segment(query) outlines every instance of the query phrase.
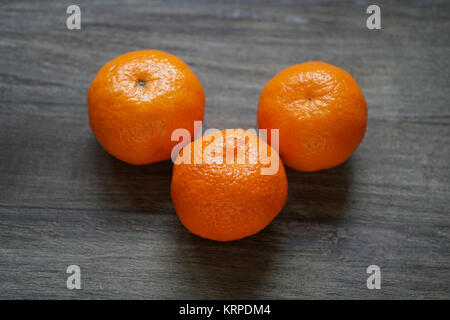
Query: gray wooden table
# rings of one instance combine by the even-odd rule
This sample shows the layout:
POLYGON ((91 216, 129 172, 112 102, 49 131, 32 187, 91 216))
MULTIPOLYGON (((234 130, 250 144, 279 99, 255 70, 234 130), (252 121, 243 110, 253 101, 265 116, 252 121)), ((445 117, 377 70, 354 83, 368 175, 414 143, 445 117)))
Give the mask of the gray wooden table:
POLYGON ((441 298, 450 298, 450 169, 450 112, 449 108, 450 68, 450 4, 444 1, 376 2, 381 6, 382 30, 366 29, 366 8, 373 1, 283 1, 279 3, 262 1, 107 1, 100 1, 73 1, 81 7, 81 30, 68 30, 66 26, 66 7, 71 3, 48 1, 1 1, 0 12, 0 298, 199 298, 286 298, 290 299, 317 298, 441 298), (89 128, 86 101, 87 90, 98 69, 109 60, 125 52, 146 48, 160 49, 177 55, 189 64, 202 82, 207 96, 205 128, 256 128, 256 111, 260 91, 270 78, 287 66, 309 60, 323 60, 348 70, 360 85, 368 102, 369 118, 366 137, 356 153, 343 166, 317 173, 303 173, 288 169, 289 195, 286 207, 267 229, 252 237, 237 242, 219 243, 202 239, 190 234, 177 220, 170 197, 171 161, 140 167, 128 165, 111 157, 99 146, 89 128), (81 267, 82 290, 68 290, 66 268, 73 263, 81 267), (381 268, 381 290, 368 290, 366 268, 373 263, 381 268))

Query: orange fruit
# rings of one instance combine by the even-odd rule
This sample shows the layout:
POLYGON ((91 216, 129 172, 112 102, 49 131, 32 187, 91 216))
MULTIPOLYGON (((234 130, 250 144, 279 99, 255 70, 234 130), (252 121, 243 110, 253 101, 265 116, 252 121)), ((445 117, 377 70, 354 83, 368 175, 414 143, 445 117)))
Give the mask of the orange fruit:
POLYGON ((89 88, 88 97, 89 120, 91 128, 100 144, 111 154, 121 160, 133 164, 142 165, 169 159, 171 154, 172 147, 179 142, 171 140, 171 135, 174 130, 180 128, 187 129, 194 136, 194 120, 203 120, 205 97, 202 85, 186 63, 173 55, 157 50, 143 50, 127 53, 115 58, 106 64, 100 69, 89 88))
POLYGON ((276 151, 267 144, 254 133, 240 129, 229 129, 213 132, 195 140, 183 148, 175 162, 171 186, 171 194, 176 212, 183 225, 193 233, 205 238, 221 241, 227 241, 239 239, 255 234, 267 226, 278 214, 282 209, 287 199, 287 180, 283 165, 276 151), (187 161, 181 163, 183 157, 187 161))
POLYGON ((338 67, 322 62, 313 61, 292 66, 283 70, 267 83, 261 94, 258 107, 258 127, 266 129, 279 129, 279 152, 284 164, 301 171, 315 171, 329 168, 339 165, 349 158, 356 149, 362 140, 365 132, 367 120, 367 105, 361 90, 351 75, 338 67))

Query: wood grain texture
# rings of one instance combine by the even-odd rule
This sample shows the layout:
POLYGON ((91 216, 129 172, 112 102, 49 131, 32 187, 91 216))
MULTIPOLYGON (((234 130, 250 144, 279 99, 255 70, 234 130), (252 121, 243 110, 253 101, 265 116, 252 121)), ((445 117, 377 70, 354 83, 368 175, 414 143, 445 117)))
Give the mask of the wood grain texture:
POLYGON ((369 31, 365 26, 367 2, 325 1, 247 1, 106 1, 76 1, 82 9, 82 31, 68 31, 65 24, 67 3, 46 1, 1 1, 0 17, 0 298, 64 298, 89 299, 108 298, 213 299, 269 298, 286 299, 335 298, 391 299, 450 298, 450 165, 450 112, 449 108, 450 68, 450 4, 444 1, 379 2, 382 10, 382 31, 369 31), (369 120, 365 140, 351 159, 340 167, 316 173, 303 173, 288 169, 289 197, 286 207, 266 230, 247 239, 229 243, 217 243, 196 237, 183 228, 176 216, 170 198, 171 162, 139 167, 131 166, 112 158, 98 144, 89 129, 86 102, 87 89, 98 69, 109 60, 125 52, 146 48, 161 49, 177 55, 189 64, 204 85, 207 98, 205 128, 255 128, 257 103, 261 89, 270 78, 287 66, 309 60, 322 60, 339 66, 351 73, 360 85, 368 102, 369 120), (80 265, 82 273, 82 290, 67 291, 65 270, 70 263, 80 265), (382 290, 366 289, 366 267, 372 264, 380 265, 382 272, 382 290))

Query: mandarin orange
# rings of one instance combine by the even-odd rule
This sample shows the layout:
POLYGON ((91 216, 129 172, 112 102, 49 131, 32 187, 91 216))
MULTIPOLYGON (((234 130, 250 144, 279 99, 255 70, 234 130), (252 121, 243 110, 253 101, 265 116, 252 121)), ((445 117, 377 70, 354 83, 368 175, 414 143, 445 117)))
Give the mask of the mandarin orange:
POLYGON ((201 83, 185 62, 175 56, 158 50, 143 50, 124 54, 107 63, 100 69, 89 88, 88 97, 89 120, 92 131, 101 145, 111 154, 121 160, 131 164, 142 165, 169 159, 173 146, 178 143, 171 140, 171 135, 174 130, 180 128, 187 129, 194 136, 194 120, 203 120, 204 112, 205 96, 201 83))
POLYGON ((285 69, 268 82, 262 91, 259 102, 257 118, 259 128, 268 129, 279 129, 279 153, 284 163, 288 166, 301 171, 315 171, 334 167, 346 161, 356 149, 364 137, 367 120, 367 106, 364 96, 357 83, 349 73, 335 66, 322 62, 313 61, 292 66, 285 69))
POLYGON ((185 146, 178 156, 174 166, 171 187, 171 193, 176 212, 183 225, 193 233, 205 238, 221 241, 227 241, 239 239, 255 234, 267 226, 281 211, 286 201, 288 187, 284 167, 276 151, 268 145, 254 133, 240 129, 228 129, 210 133, 185 146), (179 161, 182 157, 184 162, 179 161))

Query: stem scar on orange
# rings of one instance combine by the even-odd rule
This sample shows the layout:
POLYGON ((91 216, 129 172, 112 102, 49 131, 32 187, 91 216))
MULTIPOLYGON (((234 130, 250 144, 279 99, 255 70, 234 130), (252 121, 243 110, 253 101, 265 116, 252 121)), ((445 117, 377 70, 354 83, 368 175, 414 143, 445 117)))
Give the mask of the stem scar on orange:
POLYGON ((229 129, 210 133, 185 146, 178 156, 186 159, 184 152, 189 154, 187 163, 175 161, 171 186, 171 194, 176 212, 183 225, 193 233, 202 237, 219 241, 227 241, 239 239, 255 234, 267 226, 279 213, 286 203, 288 187, 285 171, 277 152, 253 132, 240 129, 229 129), (264 166, 274 165, 262 160, 261 154, 264 149, 270 154, 270 162, 274 161, 277 169, 267 174, 262 174, 264 166))
POLYGON ((188 130, 194 136, 194 121, 203 120, 204 112, 205 96, 201 83, 185 62, 173 55, 157 50, 143 50, 123 54, 104 65, 99 71, 90 86, 87 99, 88 103, 90 126, 99 143, 112 155, 123 161, 133 164, 142 165, 169 159, 173 147, 178 141, 171 141, 171 134, 176 129, 183 128, 188 130))
POLYGON ((364 137, 367 121, 367 105, 361 90, 351 75, 338 67, 322 62, 311 61, 286 68, 268 82, 262 91, 259 102, 257 119, 259 128, 268 129, 279 129, 279 150, 281 158, 286 165, 301 171, 316 171, 337 166, 347 160, 356 149, 364 137))

